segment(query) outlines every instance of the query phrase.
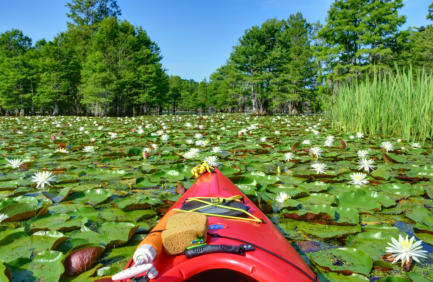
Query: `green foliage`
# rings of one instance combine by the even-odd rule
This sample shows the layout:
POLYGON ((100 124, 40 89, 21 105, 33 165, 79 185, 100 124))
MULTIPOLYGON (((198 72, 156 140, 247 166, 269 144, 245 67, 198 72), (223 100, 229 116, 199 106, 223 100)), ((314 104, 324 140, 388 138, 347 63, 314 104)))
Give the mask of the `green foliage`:
POLYGON ((318 33, 318 38, 324 42, 317 49, 318 57, 325 70, 325 74, 318 83, 326 83, 335 93, 341 83, 355 80, 372 71, 373 67, 387 70, 393 63, 393 59, 402 50, 405 32, 399 32, 398 27, 405 23, 405 17, 398 14, 398 10, 403 6, 402 0, 387 0, 383 1, 367 0, 337 0, 332 3, 328 15, 326 24, 318 33))
POLYGON ((74 24, 81 26, 86 25, 94 25, 100 22, 105 18, 110 17, 116 17, 121 15, 121 12, 116 0, 72 0, 65 5, 69 8, 69 13, 66 14, 72 20, 74 24))
POLYGON ((402 52, 399 64, 403 66, 410 64, 415 68, 424 68, 428 72, 433 71, 433 26, 430 25, 426 27, 421 27, 416 30, 412 30, 410 33, 408 45, 406 49, 402 52))
POLYGON ((428 13, 426 18, 432 20, 433 20, 433 1, 428 7, 428 13))
POLYGON ((218 88, 226 93, 237 94, 233 82, 243 90, 240 94, 250 99, 252 111, 256 113, 264 113, 269 111, 290 112, 295 108, 301 110, 301 104, 314 89, 314 78, 315 74, 312 57, 312 51, 310 45, 311 25, 307 23, 301 13, 290 15, 287 20, 280 20, 272 19, 265 22, 260 27, 254 26, 246 31, 230 56, 228 66, 219 70, 220 76, 216 74, 212 75, 219 85, 214 88, 218 88), (226 76, 227 82, 221 86, 221 78, 227 70, 231 70, 226 76), (229 86, 232 86, 231 92, 229 86))
POLYGON ((368 78, 358 83, 353 83, 340 87, 335 101, 330 110, 334 127, 346 130, 364 132, 373 135, 387 135, 400 136, 407 140, 424 140, 433 137, 433 76, 425 71, 418 71, 415 75, 410 68, 408 71, 402 72, 397 71, 396 75, 390 74, 381 75, 377 72, 372 78, 368 78))

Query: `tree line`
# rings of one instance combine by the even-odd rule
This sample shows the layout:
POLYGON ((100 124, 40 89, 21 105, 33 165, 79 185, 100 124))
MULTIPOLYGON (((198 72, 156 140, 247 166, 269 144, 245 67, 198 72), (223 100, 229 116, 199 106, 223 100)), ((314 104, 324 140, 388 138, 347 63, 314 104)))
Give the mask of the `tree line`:
MULTIPOLYGON (((406 30, 400 29, 407 19, 398 12, 403 6, 402 0, 337 0, 332 3, 325 23, 310 23, 299 13, 289 15, 287 19, 271 19, 258 26, 254 26, 246 30, 225 63, 212 74, 209 79, 198 82, 168 75, 161 63, 161 54, 157 43, 151 40, 145 30, 119 18, 121 11, 115 0, 72 0, 67 4, 69 21, 67 30, 59 34, 51 41, 41 40, 35 43, 21 31, 14 29, 0 34, 0 114, 29 114, 113 116, 189 112, 251 112, 259 114, 312 112, 321 110, 325 101, 336 94, 341 85, 355 81, 378 72, 389 73, 403 67, 424 68, 428 71, 433 70, 433 26, 412 27, 406 30)), ((433 20, 433 3, 426 7, 427 19, 433 20)))

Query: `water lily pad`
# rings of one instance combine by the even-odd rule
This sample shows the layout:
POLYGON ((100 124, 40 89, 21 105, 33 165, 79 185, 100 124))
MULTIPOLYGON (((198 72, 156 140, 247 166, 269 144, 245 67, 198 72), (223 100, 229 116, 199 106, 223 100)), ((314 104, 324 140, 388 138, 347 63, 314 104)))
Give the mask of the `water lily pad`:
POLYGON ((352 236, 349 236, 346 242, 346 246, 356 248, 362 250, 370 255, 373 260, 380 260, 381 256, 385 254, 385 249, 388 245, 386 243, 391 242, 391 238, 398 238, 398 234, 402 234, 398 228, 394 227, 380 225, 376 226, 374 225, 364 227, 362 232, 352 236))
POLYGON ((386 165, 380 165, 382 166, 378 166, 376 170, 374 170, 371 174, 374 178, 378 179, 389 180, 391 176, 391 170, 390 166, 386 165))
POLYGON ((71 193, 72 189, 72 187, 67 187, 60 190, 61 191, 53 190, 47 191, 43 191, 42 194, 53 202, 56 203, 60 202, 67 198, 70 193, 71 193))
POLYGON ((409 279, 407 279, 402 277, 392 276, 388 276, 390 277, 385 277, 378 280, 380 282, 413 282, 409 279))
POLYGON ((419 230, 425 230, 431 232, 433 232, 433 212, 426 208, 422 206, 415 206, 413 207, 405 213, 405 216, 417 222, 416 223, 415 228, 419 230))
POLYGON ((428 244, 433 246, 433 234, 427 233, 416 232, 415 234, 417 238, 418 238, 428 244))
POLYGON ((0 281, 10 281, 11 279, 11 275, 10 270, 6 267, 4 263, 0 261, 0 281))
POLYGON ((21 258, 30 258, 33 253, 37 253, 42 251, 47 250, 53 249, 67 239, 65 235, 59 232, 55 231, 39 231, 35 233, 30 236, 25 232, 21 229, 19 232, 15 232, 7 236, 7 240, 2 240, 0 247, 0 260, 6 262, 10 262, 16 259, 21 258))
POLYGON ((116 199, 114 202, 119 208, 125 211, 137 210, 142 209, 147 209, 153 206, 154 205, 161 204, 161 200, 157 198, 151 197, 137 193, 133 194, 128 197, 116 199))
POLYGON ((353 273, 350 275, 346 275, 334 272, 328 272, 324 271, 323 273, 322 271, 323 276, 330 281, 334 281, 351 282, 365 282, 370 281, 368 278, 362 275, 357 273, 353 273))
POLYGON ((31 262, 23 265, 18 269, 14 269, 13 274, 14 281, 59 281, 64 271, 64 268, 62 262, 63 258, 63 254, 61 252, 49 250, 45 250, 35 255, 31 262))
POLYGON ((91 244, 97 244, 105 246, 108 248, 125 244, 134 234, 137 228, 139 227, 134 224, 123 222, 103 222, 101 226, 94 231, 86 227, 82 227, 81 230, 72 231, 68 234, 71 239, 82 239, 86 241, 91 244))
POLYGON ((379 192, 373 191, 368 191, 361 189, 356 189, 358 190, 345 192, 337 196, 336 202, 341 206, 354 208, 362 211, 381 210, 382 206, 386 207, 390 207, 395 205, 395 201, 390 198, 384 194, 379 192))
POLYGON ((17 221, 27 219, 37 214, 42 207, 39 203, 37 199, 30 197, 21 196, 11 199, 0 200, 0 214, 4 214, 9 217, 2 222, 17 221))
POLYGON ((424 190, 422 186, 412 185, 408 183, 386 183, 388 184, 383 184, 376 186, 379 190, 384 192, 388 195, 394 198, 400 199, 402 198, 406 198, 410 196, 419 196, 424 194, 424 190))
POLYGON ((347 275, 349 275, 353 273, 357 273, 365 275, 369 274, 373 266, 373 262, 370 256, 366 253, 358 249, 354 248, 335 248, 337 249, 332 249, 315 252, 310 254, 310 258, 312 262, 318 265, 323 268, 328 269, 329 271, 341 273, 347 275))
POLYGON ((80 203, 85 203, 93 205, 97 205, 102 203, 106 201, 111 197, 112 193, 111 191, 99 188, 100 189, 93 189, 85 191, 83 193, 82 197, 80 197, 74 200, 75 202, 80 203))
POLYGON ((82 224, 86 223, 86 219, 79 217, 72 217, 71 215, 63 214, 49 214, 42 217, 34 218, 27 222, 30 226, 30 230, 33 232, 41 230, 56 230, 61 232, 65 232, 70 231, 75 229, 79 229, 82 224))
POLYGON ((302 221, 298 221, 297 230, 307 235, 310 235, 317 238, 327 239, 332 238, 337 238, 346 236, 351 234, 355 234, 362 231, 360 225, 348 226, 332 225, 320 224, 316 224, 302 221))

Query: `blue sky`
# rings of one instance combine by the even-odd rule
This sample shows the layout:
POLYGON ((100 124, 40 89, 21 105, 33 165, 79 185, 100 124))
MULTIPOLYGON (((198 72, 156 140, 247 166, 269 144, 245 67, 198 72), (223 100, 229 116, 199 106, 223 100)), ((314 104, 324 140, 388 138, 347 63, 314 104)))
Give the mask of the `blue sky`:
MULTIPOLYGON (((135 25, 143 27, 148 33, 152 40, 156 41, 164 58, 162 62, 169 74, 175 74, 187 79, 191 78, 199 81, 207 77, 227 60, 232 49, 246 29, 254 25, 259 25, 267 19, 272 18, 282 19, 293 13, 300 11, 309 22, 319 21, 324 22, 332 0, 160 0, 117 0, 122 12, 121 19, 125 19, 135 25)), ((0 0, 0 33, 16 27, 32 38, 33 42, 43 38, 50 40, 59 32, 66 30, 66 6, 67 0, 0 0)), ((399 12, 407 16, 407 22, 405 26, 418 26, 433 23, 426 20, 427 8, 432 0, 404 0, 405 7, 399 12)))

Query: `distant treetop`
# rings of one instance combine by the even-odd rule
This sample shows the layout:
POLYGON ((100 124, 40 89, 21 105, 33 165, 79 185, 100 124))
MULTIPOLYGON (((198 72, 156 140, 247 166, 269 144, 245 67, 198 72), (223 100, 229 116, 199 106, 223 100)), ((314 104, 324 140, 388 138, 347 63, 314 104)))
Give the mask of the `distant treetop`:
POLYGON ((118 5, 116 0, 72 0, 66 4, 70 11, 67 15, 74 22, 68 24, 73 24, 81 26, 86 25, 90 26, 101 22, 104 18, 109 17, 117 17, 121 15, 121 11, 118 5))

